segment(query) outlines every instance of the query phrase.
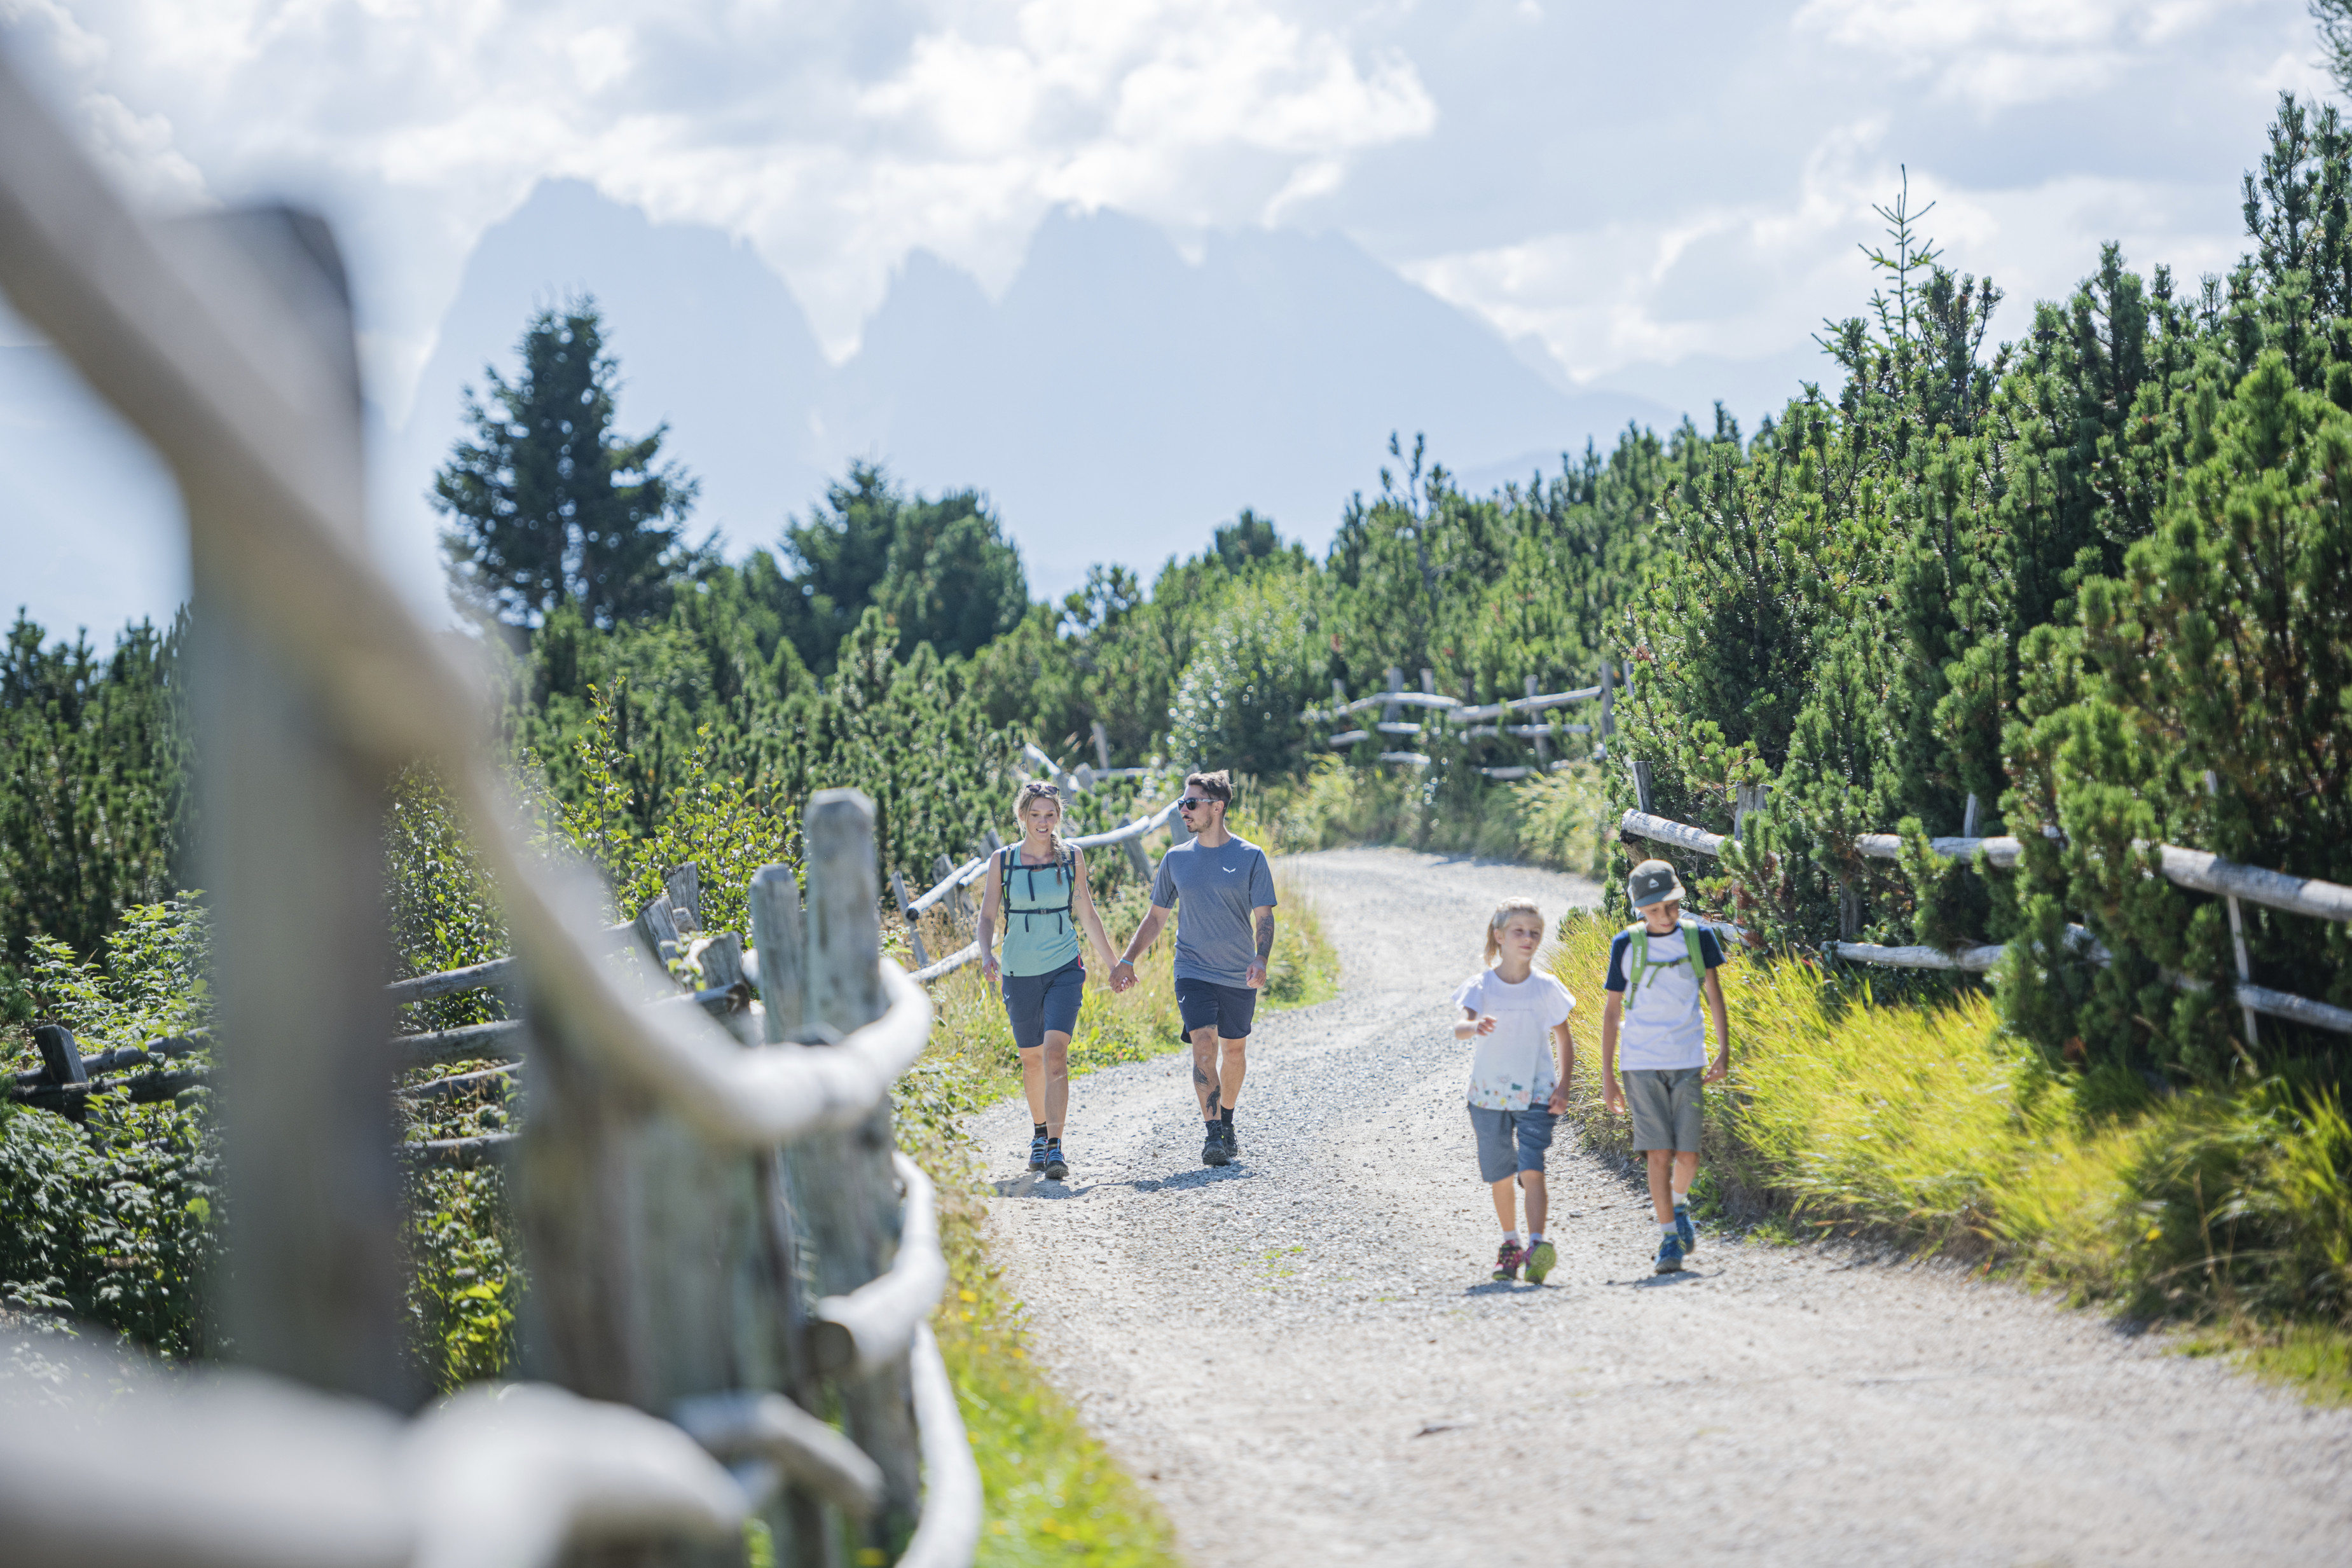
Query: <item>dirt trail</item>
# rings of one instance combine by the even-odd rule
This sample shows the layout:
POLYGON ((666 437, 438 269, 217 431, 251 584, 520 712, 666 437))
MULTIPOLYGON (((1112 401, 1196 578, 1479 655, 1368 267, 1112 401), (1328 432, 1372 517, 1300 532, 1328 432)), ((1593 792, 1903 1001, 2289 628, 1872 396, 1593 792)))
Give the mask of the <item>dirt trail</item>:
MULTIPOLYGON (((1647 1203, 1563 1137, 1551 1160, 1558 1268, 1542 1289, 1487 1281, 1496 1237, 1462 1102, 1468 1049, 1447 1034, 1445 995, 1475 966, 1477 927, 1499 895, 1531 889, 1549 912, 1593 900, 1592 885, 1566 877, 1389 849, 1304 856, 1296 861, 1345 961, 1344 994, 1321 1006, 1260 1017, 1239 1116, 1240 1163, 1204 1169, 1183 1054, 1088 1076, 1073 1086, 1070 1183, 1048 1186, 1023 1171, 1027 1128, 1017 1100, 977 1120, 996 1184, 996 1247, 1029 1305, 1040 1352, 1104 1437, 1170 1510, 1192 1563, 2188 1563, 2352 1562, 2352 1411, 2315 1411, 2228 1371, 1957 1270, 1860 1262, 1832 1250, 1748 1246, 1706 1235, 1687 1274, 1654 1280, 1647 1203)), ((1599 998, 1580 996, 1579 1047, 1596 1051, 1599 998)))

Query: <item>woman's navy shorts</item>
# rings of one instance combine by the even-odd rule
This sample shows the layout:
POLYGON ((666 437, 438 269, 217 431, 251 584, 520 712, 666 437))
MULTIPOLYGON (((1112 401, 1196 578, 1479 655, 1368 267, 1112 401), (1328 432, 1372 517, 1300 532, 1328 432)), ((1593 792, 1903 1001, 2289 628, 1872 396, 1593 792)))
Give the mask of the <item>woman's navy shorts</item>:
POLYGON ((1074 1033, 1082 999, 1086 970, 1081 960, 1076 957, 1059 968, 1043 974, 1020 976, 1007 974, 1003 977, 1003 998, 1017 1047, 1024 1050, 1041 1047, 1048 1032, 1074 1033))

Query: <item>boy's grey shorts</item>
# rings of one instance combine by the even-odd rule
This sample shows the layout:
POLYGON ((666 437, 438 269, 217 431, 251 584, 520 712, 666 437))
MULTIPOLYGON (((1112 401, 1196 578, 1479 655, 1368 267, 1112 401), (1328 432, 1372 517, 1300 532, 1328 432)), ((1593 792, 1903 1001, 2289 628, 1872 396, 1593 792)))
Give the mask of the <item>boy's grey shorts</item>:
POLYGON ((1659 1149, 1696 1152, 1700 1147, 1703 1068, 1677 1069, 1627 1069, 1620 1073, 1622 1092, 1632 1116, 1633 1147, 1637 1151, 1659 1149))
POLYGON ((1544 1172, 1546 1153, 1554 1138, 1558 1118, 1537 1103, 1517 1110, 1474 1106, 1468 1108, 1476 1138, 1481 1179, 1489 1184, 1506 1180, 1523 1171, 1544 1172))

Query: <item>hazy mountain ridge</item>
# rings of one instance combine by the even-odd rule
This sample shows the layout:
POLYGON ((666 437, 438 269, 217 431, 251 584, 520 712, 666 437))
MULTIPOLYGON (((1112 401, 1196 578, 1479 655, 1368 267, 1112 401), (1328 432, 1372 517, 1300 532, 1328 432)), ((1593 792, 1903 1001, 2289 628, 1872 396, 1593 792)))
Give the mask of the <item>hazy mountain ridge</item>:
POLYGON ((1051 214, 1003 298, 992 301, 970 276, 926 252, 910 257, 846 363, 826 365, 790 289, 744 247, 709 228, 654 224, 574 182, 547 183, 476 249, 396 446, 406 492, 419 494, 458 432, 458 388, 509 358, 529 310, 572 290, 596 294, 623 370, 622 430, 670 423, 669 452, 704 480, 696 527, 722 526, 735 548, 772 542, 787 513, 803 511, 851 457, 875 458, 925 491, 971 485, 987 492, 1024 552, 1039 593, 1065 588, 1098 559, 1147 566, 1202 543, 1215 524, 1248 505, 1313 543, 1328 539, 1351 491, 1373 488, 1389 431, 1427 431, 1434 454, 1461 469, 1603 441, 1630 419, 1662 425, 1675 416, 1661 404, 1624 392, 1565 392, 1549 384, 1484 324, 1400 278, 1343 237, 1261 231, 1211 235, 1196 265, 1152 225, 1111 212, 1051 214))

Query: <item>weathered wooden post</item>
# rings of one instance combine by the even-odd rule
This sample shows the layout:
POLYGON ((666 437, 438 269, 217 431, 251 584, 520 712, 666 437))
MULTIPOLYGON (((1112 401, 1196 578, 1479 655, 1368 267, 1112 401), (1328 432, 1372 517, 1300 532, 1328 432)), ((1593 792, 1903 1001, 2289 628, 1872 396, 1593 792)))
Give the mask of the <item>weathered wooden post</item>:
MULTIPOLYGON (((33 1029, 33 1039, 43 1064, 42 1083, 58 1085, 78 1085, 89 1082, 87 1070, 77 1041, 70 1030, 57 1025, 41 1025, 33 1029)), ((86 1096, 65 1100, 59 1113, 77 1123, 86 1120, 88 1106, 86 1096)))
POLYGON ((1731 837, 1744 841, 1744 825, 1746 817, 1752 813, 1761 811, 1767 804, 1769 786, 1760 784, 1740 784, 1736 786, 1735 820, 1731 837))
POLYGON ((1090 721, 1090 731, 1096 752, 1099 770, 1107 773, 1110 771, 1109 751, 1106 727, 1100 720, 1090 721))
MULTIPOLYGON (((2240 900, 2233 895, 2225 895, 2226 908, 2233 942, 2235 967, 2240 986, 2251 984, 2250 955, 2244 934, 2240 900)), ((2257 1016, 2252 1007, 2241 1001, 2242 1023, 2245 1032, 2245 1043, 2250 1053, 2258 1044, 2257 1016)), ((2203 775, 2210 797, 2218 797, 2218 778, 2214 771, 2208 769, 2203 775)))
MULTIPOLYGON (((1528 725, 1536 731, 1532 736, 1538 770, 1549 772, 1550 756, 1548 737, 1542 731, 1542 721, 1536 718, 1534 710, 1530 709, 1528 714, 1528 725)), ((1538 694, 1538 678, 1532 672, 1524 677, 1524 694, 1528 699, 1532 699, 1538 694)))
MULTIPOLYGON (((804 1008, 807 1024, 840 1037, 878 1017, 886 1006, 880 980, 879 902, 871 802, 861 791, 827 789, 814 795, 804 819, 803 838, 808 889, 804 1008)), ((814 1295, 844 1296, 886 1272, 896 1251, 899 1220, 890 1106, 887 1100, 850 1131, 818 1132, 792 1146, 786 1154, 794 1207, 813 1250, 814 1295)), ((870 1376, 844 1383, 839 1389, 848 1432, 884 1472, 885 1507, 868 1526, 869 1547, 894 1553, 912 1530, 919 1506, 919 1465, 908 1367, 904 1358, 870 1376)))
POLYGON ((1978 796, 1972 792, 1966 796, 1960 836, 1966 838, 1978 837, 1978 824, 1979 816, 1979 805, 1978 796))
POLYGON ((1612 661, 1603 658, 1600 668, 1601 700, 1601 714, 1599 725, 1601 752, 1605 756, 1608 742, 1613 734, 1613 712, 1615 684, 1615 672, 1612 661))
MULTIPOLYGON (((524 1364, 530 1374, 667 1417, 686 1400, 761 1392, 798 1393, 792 1333, 800 1308, 789 1218, 782 1213, 772 1158, 712 1143, 701 1131, 616 1078, 596 1056, 530 1009, 534 1026, 524 1069, 531 1100, 517 1168, 516 1210, 526 1239, 532 1281, 524 1309, 524 1364)), ((823 1535, 780 1497, 763 1510, 782 1563, 821 1565, 823 1535)), ((620 1562, 713 1568, 740 1561, 737 1549, 675 1543, 635 1549, 620 1562)), ((679 910, 667 892, 641 910, 635 929, 655 956, 678 941, 679 910)), ((728 933, 704 950, 721 982, 740 978, 740 933, 728 933)), ((698 880, 688 866, 666 879, 673 892, 698 902, 698 880)), ((657 974, 655 988, 674 991, 674 984, 657 974)))
MULTIPOLYGON (((400 1194, 391 1111, 390 945, 383 910, 383 806, 388 761, 370 754, 255 616, 212 542, 244 528, 247 501, 232 476, 184 469, 180 476, 193 517, 194 680, 205 827, 201 863, 213 918, 227 1252, 236 1261, 214 1279, 234 1357, 312 1384, 409 1406, 423 1394, 404 1373, 400 1194)), ((315 216, 273 208, 189 220, 178 229, 191 248, 282 310, 262 336, 271 349, 301 353, 315 400, 281 439, 304 450, 335 502, 330 521, 362 542, 362 405, 348 286, 331 234, 315 216)))
POLYGON ((917 969, 927 968, 930 963, 919 929, 919 916, 911 910, 911 901, 902 872, 894 868, 890 879, 892 890, 907 931, 909 946, 917 969))
POLYGON ((1654 815, 1651 763, 1645 761, 1634 760, 1630 765, 1637 797, 1638 808, 1645 815, 1654 815))
MULTIPOLYGON (((770 1047, 782 1046, 802 1034, 806 1019, 808 952, 802 904, 793 871, 788 867, 770 864, 755 874, 749 893, 762 1009, 763 1038, 770 1047)), ((783 1152, 763 1152, 757 1163, 775 1239, 774 1249, 783 1265, 782 1327, 785 1335, 787 1390, 804 1408, 817 1408, 821 1390, 805 1352, 808 1300, 803 1287, 800 1229, 783 1152)), ((792 1488, 784 1498, 800 1568, 835 1568, 841 1557, 840 1531, 832 1526, 818 1500, 803 1488, 792 1488)))

